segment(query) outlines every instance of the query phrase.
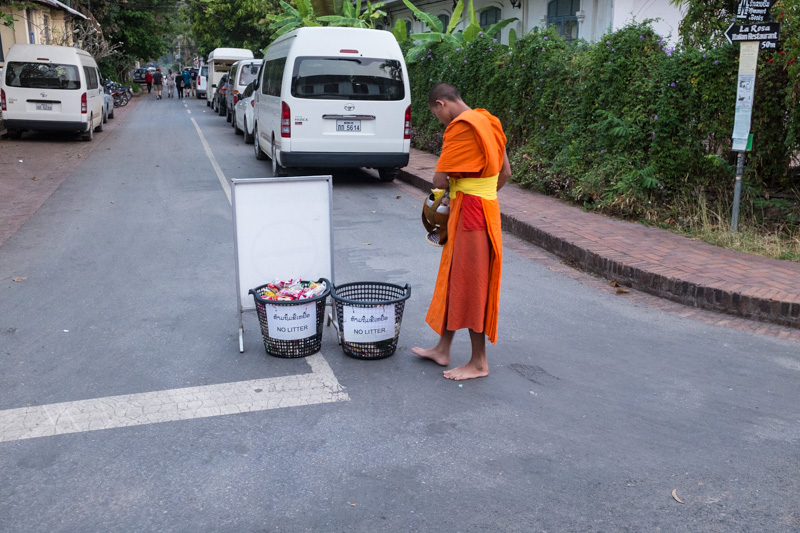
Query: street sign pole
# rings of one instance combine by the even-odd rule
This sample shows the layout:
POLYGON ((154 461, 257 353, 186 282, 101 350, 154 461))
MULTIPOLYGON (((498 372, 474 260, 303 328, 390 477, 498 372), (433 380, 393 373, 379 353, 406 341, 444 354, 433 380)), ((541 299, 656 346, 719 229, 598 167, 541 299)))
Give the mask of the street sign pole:
POLYGON ((737 96, 732 144, 732 150, 739 152, 737 163, 737 170, 732 211, 731 231, 738 232, 738 223, 742 181, 744 169, 745 152, 748 148, 748 142, 750 131, 756 79, 757 61, 760 45, 758 41, 741 42, 739 65, 739 70, 737 84, 737 96))
POLYGON ((745 156, 745 152, 751 149, 749 140, 753 137, 750 133, 758 54, 760 49, 773 50, 777 48, 780 32, 780 23, 772 22, 770 10, 777 0, 739 0, 736 17, 750 23, 740 24, 732 23, 725 32, 725 36, 730 43, 740 42, 739 71, 738 75, 736 108, 731 150, 738 152, 731 226, 732 232, 737 232, 745 156))

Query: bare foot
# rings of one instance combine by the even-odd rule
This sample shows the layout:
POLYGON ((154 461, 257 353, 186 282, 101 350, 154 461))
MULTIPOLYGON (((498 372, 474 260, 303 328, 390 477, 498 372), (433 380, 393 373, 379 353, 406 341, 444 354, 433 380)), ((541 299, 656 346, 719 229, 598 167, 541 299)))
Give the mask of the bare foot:
POLYGON ((455 380, 457 381, 483 377, 488 376, 489 372, 488 366, 474 364, 471 362, 462 366, 449 370, 444 371, 443 374, 445 378, 455 380))
POLYGON ((411 351, 419 357, 429 359, 442 366, 447 366, 450 361, 450 357, 449 353, 445 353, 434 348, 430 349, 425 349, 417 347, 413 347, 411 351))

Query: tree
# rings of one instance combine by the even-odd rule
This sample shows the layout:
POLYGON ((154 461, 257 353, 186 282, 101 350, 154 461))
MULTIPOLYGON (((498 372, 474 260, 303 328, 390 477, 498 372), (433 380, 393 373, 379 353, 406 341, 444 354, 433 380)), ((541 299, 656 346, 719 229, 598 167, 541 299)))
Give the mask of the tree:
POLYGON ((194 37, 200 54, 206 55, 217 47, 229 47, 248 48, 255 52, 261 50, 269 42, 268 15, 281 11, 277 0, 198 0, 189 4, 188 15, 194 37))
POLYGON ((511 18, 500 21, 483 30, 479 23, 474 9, 473 0, 469 0, 467 15, 467 27, 462 31, 455 32, 455 28, 460 24, 464 6, 464 0, 459 0, 454 10, 448 27, 444 29, 441 20, 432 14, 421 11, 408 0, 403 0, 404 4, 429 28, 430 32, 412 34, 410 38, 420 43, 408 50, 406 61, 412 64, 421 52, 432 44, 442 42, 448 42, 456 45, 468 43, 477 38, 481 33, 491 38, 512 22, 519 19, 511 18))

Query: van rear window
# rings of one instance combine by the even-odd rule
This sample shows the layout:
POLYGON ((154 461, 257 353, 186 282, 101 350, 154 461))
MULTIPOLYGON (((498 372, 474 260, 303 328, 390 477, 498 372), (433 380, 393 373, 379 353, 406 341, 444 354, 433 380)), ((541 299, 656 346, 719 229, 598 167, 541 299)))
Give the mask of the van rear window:
POLYGON ((10 62, 5 65, 5 82, 7 86, 40 89, 59 89, 76 90, 81 88, 79 70, 76 65, 69 65, 48 63, 26 62, 10 62))
POLYGON ((392 101, 405 99, 402 64, 397 60, 373 58, 319 57, 299 57, 295 60, 290 94, 297 98, 324 99, 374 100, 392 101))
POLYGON ((259 64, 249 64, 243 66, 240 70, 238 84, 246 86, 252 81, 256 79, 259 71, 259 64))

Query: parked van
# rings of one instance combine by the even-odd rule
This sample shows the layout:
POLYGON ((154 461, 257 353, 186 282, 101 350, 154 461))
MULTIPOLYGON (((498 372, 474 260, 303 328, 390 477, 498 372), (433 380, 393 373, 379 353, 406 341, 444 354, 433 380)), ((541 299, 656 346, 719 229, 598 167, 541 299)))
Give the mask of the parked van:
POLYGON ((244 59, 253 59, 254 56, 251 50, 238 48, 218 48, 210 52, 207 63, 208 70, 207 74, 206 99, 207 106, 211 106, 211 102, 217 86, 223 74, 228 73, 235 62, 244 59))
POLYGON ((234 115, 236 103, 238 102, 246 87, 257 78, 261 64, 263 60, 258 59, 236 61, 231 68, 228 79, 228 88, 226 92, 225 100, 227 111, 227 121, 236 123, 234 115))
POLYGON ((265 151, 272 160, 273 175, 280 175, 285 167, 350 168, 355 167, 377 168, 382 181, 391 181, 409 160, 411 99, 408 76, 402 52, 391 32, 368 29, 336 27, 307 27, 297 29, 278 38, 267 48, 254 95, 254 142, 256 158, 265 159, 265 151))
POLYGON ((15 44, 10 49, 6 57, 4 72, 0 84, 0 106, 4 125, 10 137, 19 139, 24 131, 43 130, 81 132, 83 140, 92 141, 94 131, 102 131, 104 94, 99 71, 96 62, 88 52, 72 47, 31 44, 15 44))

